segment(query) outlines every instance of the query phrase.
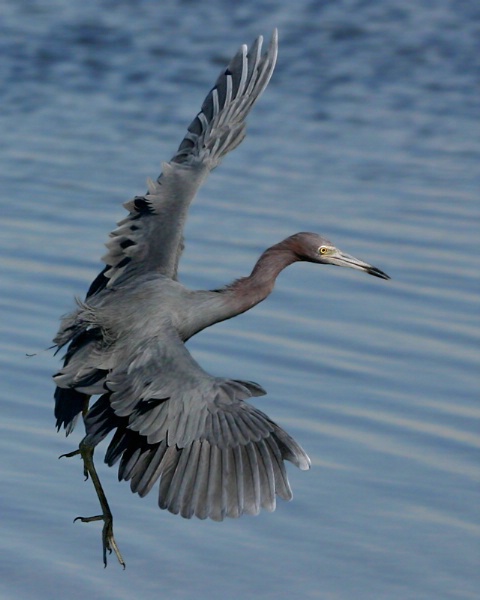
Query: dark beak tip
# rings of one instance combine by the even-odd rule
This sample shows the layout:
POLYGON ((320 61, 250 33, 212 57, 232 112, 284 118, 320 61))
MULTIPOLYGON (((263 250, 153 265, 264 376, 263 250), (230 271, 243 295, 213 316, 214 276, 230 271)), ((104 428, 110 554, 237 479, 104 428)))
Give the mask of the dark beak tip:
POLYGON ((392 278, 384 272, 377 268, 376 267, 372 267, 372 268, 368 270, 368 273, 379 278, 386 280, 390 280, 392 278))

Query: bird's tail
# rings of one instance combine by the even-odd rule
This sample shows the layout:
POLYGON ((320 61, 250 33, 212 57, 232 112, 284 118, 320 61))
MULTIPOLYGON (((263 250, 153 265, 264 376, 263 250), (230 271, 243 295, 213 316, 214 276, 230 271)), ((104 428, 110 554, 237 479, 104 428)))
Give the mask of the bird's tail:
POLYGON ((202 104, 201 110, 189 126, 186 134, 171 162, 179 164, 192 164, 205 163, 211 169, 218 165, 223 156, 238 146, 245 136, 245 119, 248 113, 267 85, 272 75, 276 61, 278 49, 278 34, 275 28, 268 49, 262 54, 263 36, 258 37, 250 49, 243 45, 220 76, 202 104))

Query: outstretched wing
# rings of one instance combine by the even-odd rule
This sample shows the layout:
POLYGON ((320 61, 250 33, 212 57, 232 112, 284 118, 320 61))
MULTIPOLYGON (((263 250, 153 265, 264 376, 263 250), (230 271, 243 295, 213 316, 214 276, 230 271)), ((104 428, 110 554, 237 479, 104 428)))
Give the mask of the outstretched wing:
POLYGON ((178 263, 183 247, 183 231, 188 209, 198 189, 209 173, 227 153, 235 148, 245 136, 245 117, 270 80, 276 61, 278 40, 275 29, 268 50, 262 55, 263 38, 259 37, 248 51, 247 45, 243 45, 217 80, 215 85, 207 96, 198 114, 192 122, 178 150, 169 163, 163 163, 163 172, 156 181, 149 180, 147 194, 135 198, 124 204, 129 214, 111 234, 111 240, 106 244, 109 252, 103 257, 106 267, 93 282, 88 292, 89 296, 104 288, 146 272, 156 272, 176 279, 178 263))
POLYGON ((274 511, 276 494, 287 500, 292 496, 283 460, 289 460, 302 469, 310 468, 309 458, 302 449, 290 436, 263 413, 243 400, 249 397, 263 395, 265 391, 255 383, 212 377, 197 364, 174 331, 162 338, 161 346, 156 339, 145 340, 132 352, 131 348, 108 375, 105 386, 108 391, 93 406, 86 417, 87 443, 97 445, 110 431, 116 430, 106 454, 106 461, 110 466, 120 459, 119 479, 130 480, 132 490, 142 496, 146 495, 159 478, 159 506, 187 518, 193 516, 222 520, 225 516, 237 517, 244 513, 256 514, 263 508, 274 511))

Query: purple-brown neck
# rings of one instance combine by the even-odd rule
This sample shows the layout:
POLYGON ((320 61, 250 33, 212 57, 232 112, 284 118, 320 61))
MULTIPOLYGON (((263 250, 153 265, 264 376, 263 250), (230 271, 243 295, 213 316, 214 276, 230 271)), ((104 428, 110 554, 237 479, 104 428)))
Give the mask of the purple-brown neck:
POLYGON ((296 234, 272 246, 262 253, 249 276, 240 278, 219 291, 224 301, 225 312, 222 316, 221 321, 242 313, 248 310, 265 299, 273 290, 277 276, 285 268, 295 262, 301 260, 301 243, 296 234))
POLYGON ((262 254, 256 263, 250 275, 236 280, 222 289, 208 292, 196 292, 189 319, 182 318, 184 330, 181 335, 186 339, 211 325, 231 318, 248 310, 266 298, 272 291, 277 277, 282 270, 291 264, 303 259, 301 234, 296 234, 269 248, 262 254))
POLYGON ((300 259, 296 252, 292 238, 287 239, 267 249, 259 258, 249 276, 238 279, 224 289, 222 293, 228 294, 232 299, 232 307, 236 311, 232 315, 241 313, 251 308, 266 298, 273 290, 277 276, 286 267, 300 259))

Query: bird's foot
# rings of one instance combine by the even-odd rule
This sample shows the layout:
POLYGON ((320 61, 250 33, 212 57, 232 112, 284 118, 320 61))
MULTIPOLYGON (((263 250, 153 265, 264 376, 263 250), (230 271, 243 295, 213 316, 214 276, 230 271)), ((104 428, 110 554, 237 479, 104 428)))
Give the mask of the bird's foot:
POLYGON ((94 486, 102 510, 102 514, 90 517, 78 517, 74 519, 74 522, 78 520, 85 523, 104 520, 102 534, 103 561, 105 568, 107 565, 107 550, 110 555, 114 551, 120 564, 125 569, 125 563, 115 540, 113 532, 113 518, 106 496, 95 468, 93 456, 94 454, 94 448, 88 444, 85 437, 81 442, 78 449, 69 453, 65 454, 60 457, 71 457, 80 455, 83 461, 85 479, 90 479, 94 486))
POLYGON ((125 569, 126 565, 116 542, 113 531, 113 517, 109 510, 108 513, 90 517, 75 517, 74 522, 79 521, 86 523, 103 520, 104 523, 102 533, 103 557, 104 567, 107 567, 107 550, 110 555, 113 550, 121 566, 125 569))

